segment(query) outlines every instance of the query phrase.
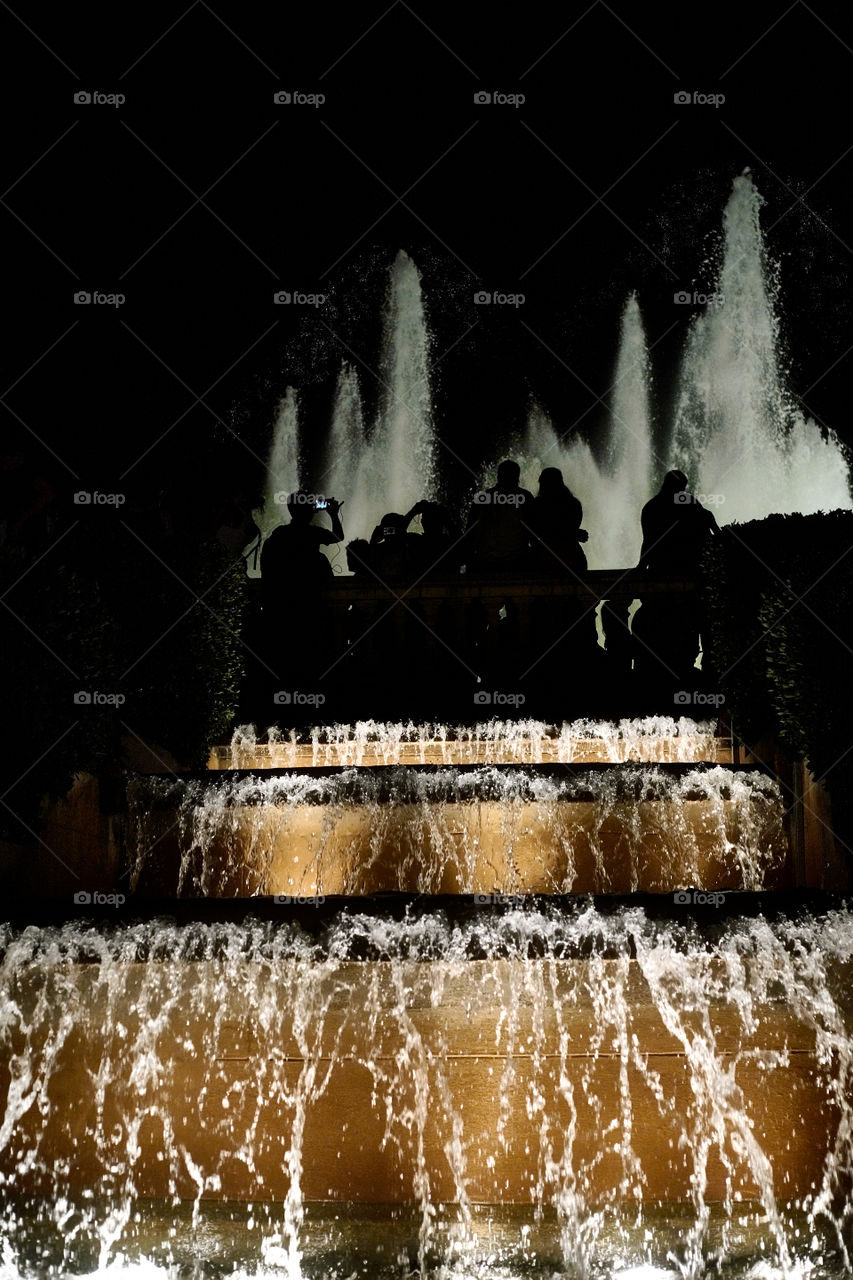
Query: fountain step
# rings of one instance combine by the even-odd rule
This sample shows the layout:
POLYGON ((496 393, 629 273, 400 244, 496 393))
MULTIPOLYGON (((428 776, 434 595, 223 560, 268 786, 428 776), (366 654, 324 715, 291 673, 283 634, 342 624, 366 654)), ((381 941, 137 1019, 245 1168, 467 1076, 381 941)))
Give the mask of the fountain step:
POLYGON ((790 880, 782 798, 774 778, 745 766, 656 765, 396 766, 221 773, 174 780, 139 778, 130 787, 132 888, 139 893, 219 896, 363 894, 389 892, 480 894, 669 892, 691 888, 710 890, 782 887, 790 880))
POLYGON ((239 741, 210 748, 209 770, 264 770, 330 767, 378 767, 390 765, 504 765, 562 763, 567 764, 606 763, 671 763, 680 762, 728 764, 737 762, 737 749, 730 736, 717 736, 712 730, 675 733, 671 731, 624 735, 614 726, 609 734, 520 733, 491 736, 471 734, 437 738, 419 737, 413 741, 386 733, 375 738, 350 736, 322 741, 239 741))
MULTIPOLYGON (((275 962, 244 955, 215 962, 176 960, 20 966, 16 972, 10 1058, 44 1071, 39 1107, 30 1099, 14 1113, 0 1164, 6 1187, 24 1193, 73 1195, 118 1182, 140 1196, 207 1196, 253 1200, 284 1199, 292 1189, 292 1168, 299 1167, 301 1194, 308 1200, 407 1202, 428 1188, 432 1203, 461 1199, 451 1151, 454 1120, 466 1142, 466 1196, 482 1203, 529 1203, 542 1196, 543 1116, 548 1116, 547 1151, 557 1165, 569 1147, 577 1192, 585 1200, 688 1200, 694 1187, 697 1151, 693 1127, 713 1122, 696 1102, 712 1078, 727 1081, 725 1137, 710 1146, 705 1199, 756 1198, 759 1190, 746 1136, 771 1163, 776 1197, 799 1198, 819 1184, 839 1117, 809 1011, 794 1012, 781 989, 768 999, 764 961, 745 962, 738 988, 752 993, 748 1015, 730 993, 730 962, 708 956, 683 962, 702 987, 702 1007, 680 1007, 674 1026, 664 1017, 638 961, 624 957, 575 961, 543 960, 340 962, 328 958, 275 962), (295 1141, 301 1154, 297 1166, 287 1160, 295 1141)), ((829 963, 825 978, 835 994, 851 991, 852 964, 829 963)), ((5 1093, 10 1081, 7 1057, 0 1082, 5 1093)), ((853 1016, 848 994, 845 1007, 849 1037, 853 1016)))

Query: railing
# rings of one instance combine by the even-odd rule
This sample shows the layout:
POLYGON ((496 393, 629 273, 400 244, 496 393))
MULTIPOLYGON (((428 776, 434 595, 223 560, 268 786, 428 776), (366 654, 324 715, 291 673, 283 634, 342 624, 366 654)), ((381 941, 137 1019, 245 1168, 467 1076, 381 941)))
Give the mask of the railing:
POLYGON ((303 723, 355 716, 450 717, 459 720, 479 714, 539 715, 606 714, 619 698, 627 702, 620 714, 634 714, 644 706, 679 714, 675 694, 701 694, 702 676, 693 666, 699 647, 699 601, 694 581, 654 578, 632 570, 596 570, 581 577, 470 575, 385 584, 359 577, 340 578, 319 594, 261 606, 256 623, 258 642, 266 668, 266 698, 273 677, 281 721, 303 723), (629 610, 633 601, 642 602, 637 617, 629 625, 629 610))

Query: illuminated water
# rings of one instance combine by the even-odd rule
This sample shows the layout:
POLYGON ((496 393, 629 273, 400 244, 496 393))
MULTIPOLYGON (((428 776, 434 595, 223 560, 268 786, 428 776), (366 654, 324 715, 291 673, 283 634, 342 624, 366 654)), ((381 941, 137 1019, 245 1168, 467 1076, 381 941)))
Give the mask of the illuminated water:
POLYGON ((0 1032, 11 1081, 0 1130, 2 1275, 128 1274, 334 1276, 637 1277, 838 1277, 849 1274, 853 1140, 850 966, 853 961, 853 919, 845 908, 795 919, 716 919, 713 909, 657 920, 638 907, 606 911, 581 903, 570 909, 483 908, 453 922, 436 910, 392 920, 352 911, 298 924, 292 919, 181 926, 168 922, 4 928, 0 1032), (783 1192, 778 1134, 760 1122, 763 1096, 774 1095, 790 1121, 791 1167, 813 1161, 812 1186, 794 1205, 783 1192), (647 1201, 658 1175, 648 1160, 651 1140, 667 1150, 686 1187, 681 1204, 647 1201), (802 1087, 832 1106, 827 1154, 822 1158, 797 1119, 802 1087), (357 1193, 328 1204, 316 1155, 338 1144, 346 1162, 338 1181, 357 1193), (522 1203, 499 1205, 504 1176, 521 1166, 522 1203), (364 1119, 358 1109, 371 1113, 373 1135, 361 1155, 346 1131, 364 1119), (399 1174, 396 1206, 375 1158, 383 1146, 399 1174), (492 1101, 470 1111, 470 1069, 476 1064, 492 1101), (815 1079, 785 1084, 801 1053, 809 1052, 815 1079), (323 1117, 327 1094, 340 1122, 331 1135, 323 1117), (607 1089, 613 1062, 623 1085, 607 1089), (674 1048, 684 1076, 671 1075, 674 1048))

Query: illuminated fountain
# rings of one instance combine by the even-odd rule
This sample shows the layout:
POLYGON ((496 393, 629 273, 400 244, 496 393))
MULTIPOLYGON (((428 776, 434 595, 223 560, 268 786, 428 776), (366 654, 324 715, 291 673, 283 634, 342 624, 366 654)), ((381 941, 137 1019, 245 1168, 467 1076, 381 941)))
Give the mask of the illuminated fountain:
MULTIPOLYGON (((129 1275, 317 1278, 640 1279, 841 1280, 853 1265, 853 919, 843 902, 800 894, 814 884, 798 865, 796 817, 775 777, 712 722, 660 716, 638 721, 322 725, 257 733, 250 725, 213 749, 206 773, 131 776, 118 887, 136 895, 132 910, 105 905, 100 917, 3 926, 0 976, 0 1276, 129 1275)), ((354 369, 340 372, 326 482, 367 527, 389 505, 403 510, 435 483, 426 333, 416 268, 401 254, 392 267, 385 341, 386 401, 368 433, 354 369), (391 458, 395 488, 370 487, 391 458)), ((704 486, 715 473, 715 431, 732 440, 729 387, 745 376, 740 348, 728 347, 719 327, 771 309, 752 269, 761 243, 740 234, 758 209, 743 178, 728 208, 724 283, 735 273, 732 245, 739 244, 749 281, 692 329, 672 457, 686 460, 704 486), (703 412, 707 429, 701 449, 685 424, 703 412)), ((528 464, 561 466, 584 501, 636 505, 656 470, 646 345, 636 298, 624 308, 609 440, 599 463, 584 443, 563 450, 542 414, 531 421, 528 464)), ((801 424, 782 445, 778 418, 750 414, 751 465, 785 447, 829 470, 831 502, 844 506, 843 457, 801 424)), ((279 406, 269 490, 271 496, 300 482, 296 391, 279 406)), ((615 564, 637 557, 627 525, 608 531, 587 523, 615 564)), ((766 357, 772 325, 749 358, 767 375, 752 405, 773 401, 766 357)))

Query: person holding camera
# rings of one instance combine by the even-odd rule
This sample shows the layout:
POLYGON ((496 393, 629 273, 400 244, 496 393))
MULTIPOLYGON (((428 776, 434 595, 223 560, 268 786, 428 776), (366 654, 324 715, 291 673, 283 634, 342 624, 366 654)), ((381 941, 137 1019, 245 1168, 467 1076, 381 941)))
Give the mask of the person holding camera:
POLYGON ((270 600, 289 590, 313 590, 328 584, 333 576, 331 564, 322 553, 322 547, 343 541, 344 534, 340 518, 340 509, 343 504, 332 498, 318 500, 316 496, 298 490, 289 496, 287 506, 291 523, 275 528, 265 541, 260 560, 265 599, 270 600), (331 529, 326 529, 312 523, 314 516, 320 511, 327 512, 331 522, 331 529))

